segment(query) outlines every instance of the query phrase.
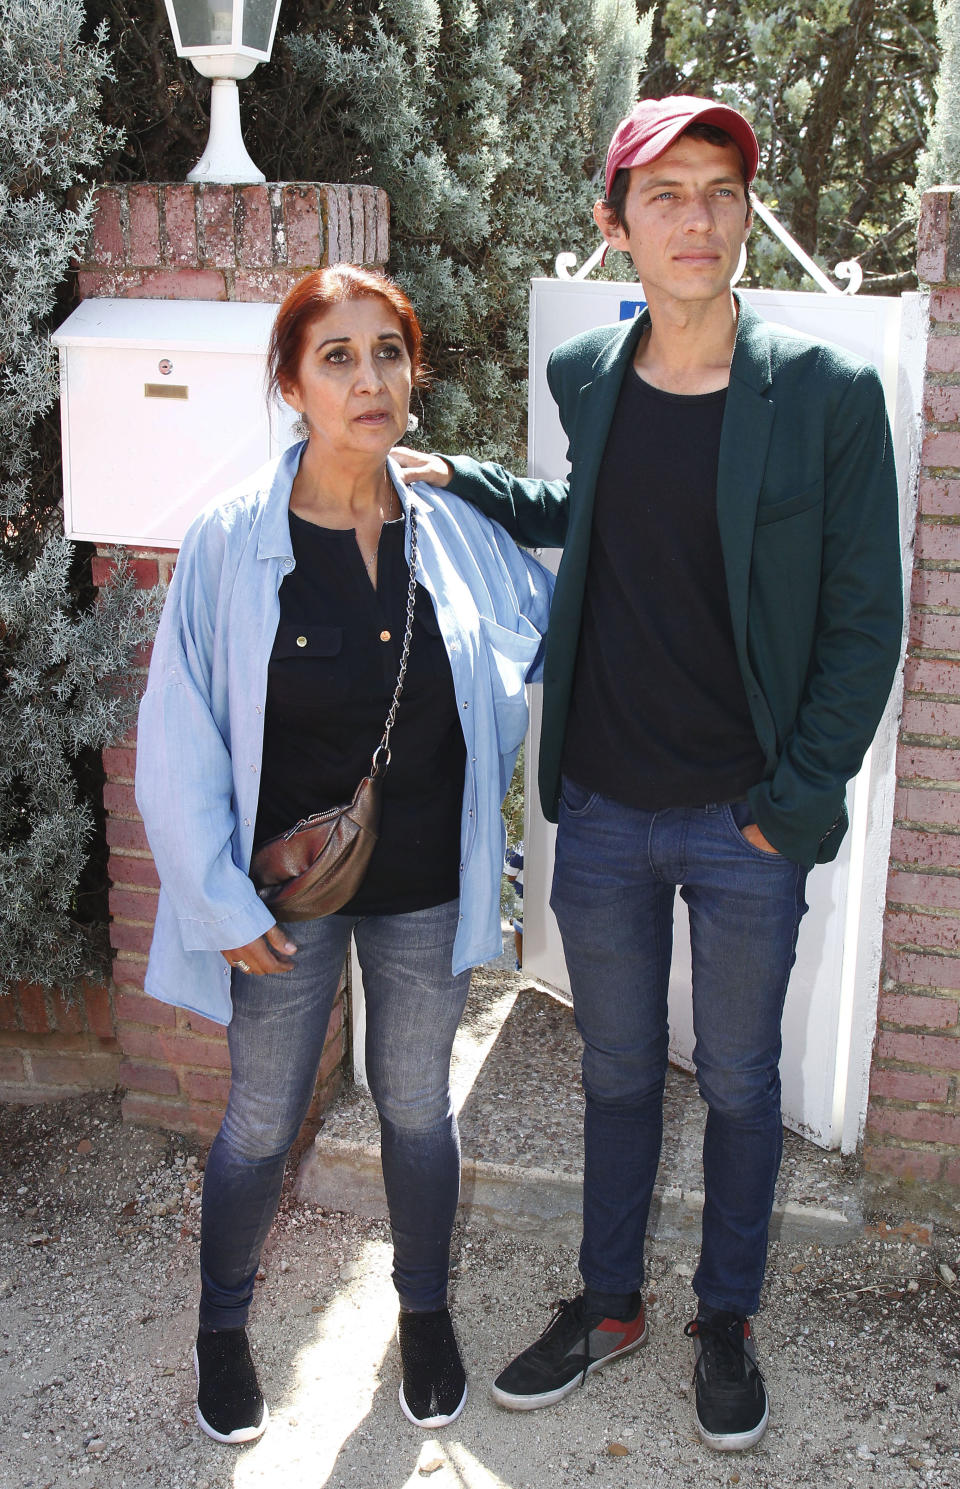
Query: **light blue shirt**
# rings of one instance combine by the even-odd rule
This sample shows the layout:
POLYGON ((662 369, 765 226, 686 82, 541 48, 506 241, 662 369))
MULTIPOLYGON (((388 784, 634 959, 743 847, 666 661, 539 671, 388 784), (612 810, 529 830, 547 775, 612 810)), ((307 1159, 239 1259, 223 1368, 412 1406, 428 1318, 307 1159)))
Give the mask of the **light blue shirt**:
MULTIPOLYGON (((259 795, 268 666, 279 619, 281 582, 295 567, 288 521, 289 497, 303 447, 298 444, 199 514, 184 538, 155 642, 138 728, 136 795, 162 886, 145 984, 147 993, 222 1023, 231 1021, 230 970, 219 952, 252 942, 275 923, 248 876, 259 795)), ((418 581, 429 592, 448 654, 467 752, 461 828, 460 920, 454 946, 454 974, 501 953, 500 887, 505 835, 500 810, 528 720, 524 683, 537 677, 554 576, 514 544, 501 527, 453 494, 420 484, 407 489, 392 463, 389 470, 404 509, 414 506, 418 520, 418 581)))

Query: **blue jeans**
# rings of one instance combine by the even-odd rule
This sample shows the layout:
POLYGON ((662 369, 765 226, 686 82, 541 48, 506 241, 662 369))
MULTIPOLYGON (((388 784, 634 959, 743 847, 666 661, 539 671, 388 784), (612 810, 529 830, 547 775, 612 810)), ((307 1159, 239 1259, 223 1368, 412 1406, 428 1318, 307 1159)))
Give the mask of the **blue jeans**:
POLYGON ((804 905, 805 871, 794 862, 750 845, 739 831, 750 815, 745 803, 647 812, 626 807, 564 779, 551 903, 561 932, 584 1054, 582 1067, 585 1098, 584 1232, 579 1266, 589 1289, 627 1295, 642 1286, 644 1239, 662 1140, 662 1106, 668 1051, 667 999, 676 886, 688 906, 691 933, 695 1045, 693 1055, 700 1092, 708 1107, 703 1151, 704 1193, 701 1257, 692 1285, 702 1304, 747 1315, 756 1310, 765 1269, 767 1233, 782 1150, 779 1068, 781 1015, 804 905))
POLYGON ((367 1006, 366 1069, 380 1118, 382 1163, 394 1248, 394 1279, 402 1307, 425 1312, 445 1305, 450 1238, 459 1195, 460 1163, 459 1135, 449 1089, 450 1054, 469 988, 469 972, 454 977, 450 970, 460 902, 455 901, 427 910, 390 916, 357 917, 334 915, 287 928, 298 947, 293 970, 266 977, 232 973, 233 1018, 227 1030, 233 1075, 227 1110, 208 1157, 202 1193, 200 1324, 205 1328, 231 1328, 245 1325, 261 1251, 279 1202, 286 1157, 310 1106, 329 1017, 351 935, 355 932, 367 1006))

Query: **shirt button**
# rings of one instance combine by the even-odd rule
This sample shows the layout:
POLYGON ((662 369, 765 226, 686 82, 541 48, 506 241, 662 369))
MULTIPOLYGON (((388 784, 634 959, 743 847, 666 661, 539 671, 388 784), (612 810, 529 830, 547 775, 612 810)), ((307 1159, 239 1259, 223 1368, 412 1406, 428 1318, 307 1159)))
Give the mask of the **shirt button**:
POLYGON ((466 710, 469 706, 469 705, 468 701, 464 701, 462 707, 466 710))
POLYGON ((380 640, 385 643, 391 639, 391 634, 389 630, 382 630, 380 634, 380 640))
POLYGON ((251 824, 251 822, 249 818, 245 818, 244 821, 244 825, 249 827, 251 824))
POLYGON ((306 636, 301 635, 296 638, 296 643, 298 647, 302 648, 306 647, 308 643, 306 636))

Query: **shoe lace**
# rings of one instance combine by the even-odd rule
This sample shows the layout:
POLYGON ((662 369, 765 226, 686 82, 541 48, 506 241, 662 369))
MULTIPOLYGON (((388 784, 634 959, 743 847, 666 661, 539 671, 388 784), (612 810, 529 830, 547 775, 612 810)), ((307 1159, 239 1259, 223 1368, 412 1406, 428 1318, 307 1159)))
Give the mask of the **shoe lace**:
POLYGON ((579 1339, 582 1359, 581 1374, 581 1385, 585 1382, 593 1358, 590 1352, 591 1324, 587 1317, 582 1294, 572 1299, 557 1299, 552 1305, 552 1318, 542 1337, 544 1351, 559 1362, 568 1356, 572 1346, 579 1339))
POLYGON ((755 1377, 763 1380, 758 1364, 746 1353, 744 1323, 739 1318, 727 1323, 697 1318, 685 1326, 684 1332, 687 1337, 697 1337, 702 1348, 694 1370, 694 1380, 698 1371, 715 1383, 735 1385, 755 1377))

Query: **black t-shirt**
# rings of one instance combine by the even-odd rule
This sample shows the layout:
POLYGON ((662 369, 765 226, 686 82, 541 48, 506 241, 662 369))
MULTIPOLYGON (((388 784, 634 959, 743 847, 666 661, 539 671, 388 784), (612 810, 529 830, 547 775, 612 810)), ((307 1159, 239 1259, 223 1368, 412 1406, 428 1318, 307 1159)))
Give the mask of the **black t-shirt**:
POLYGON ((631 366, 625 376, 598 477, 580 638, 562 760, 562 770, 580 785, 631 806, 649 810, 733 800, 763 777, 764 761, 751 720, 735 652, 716 512, 717 467, 726 390, 700 395, 675 395, 646 384, 631 366))
MULTIPOLYGON (((280 587, 280 619, 269 665, 262 769, 255 846, 312 813, 350 800, 370 766, 396 684, 404 634, 409 570, 404 553, 404 521, 385 524, 381 532, 376 590, 371 586, 353 531, 323 528, 290 513, 290 530, 296 566, 280 587)), ((450 666, 429 593, 418 584, 408 669, 390 744, 392 759, 385 775, 380 833, 362 887, 341 913, 390 914, 424 909, 456 898, 459 893, 460 821, 465 763, 465 749, 450 666)))

